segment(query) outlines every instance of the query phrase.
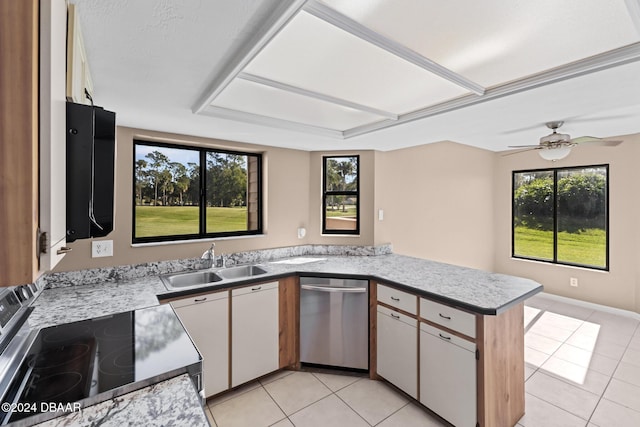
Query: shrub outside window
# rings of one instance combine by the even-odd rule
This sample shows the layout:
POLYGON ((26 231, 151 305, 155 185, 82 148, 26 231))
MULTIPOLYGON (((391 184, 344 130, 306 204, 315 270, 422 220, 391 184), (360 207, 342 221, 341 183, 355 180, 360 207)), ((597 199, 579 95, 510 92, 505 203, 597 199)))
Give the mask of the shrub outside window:
POLYGON ((359 217, 359 156, 329 156, 323 157, 323 234, 359 234, 360 224, 359 217))
POLYGON ((216 150, 204 148, 156 143, 134 140, 134 158, 133 243, 154 242, 258 234, 262 233, 261 208, 261 154, 216 150))
POLYGON ((603 270, 608 270, 608 165, 589 166, 513 172, 513 213, 512 253, 513 257, 530 259, 603 270))

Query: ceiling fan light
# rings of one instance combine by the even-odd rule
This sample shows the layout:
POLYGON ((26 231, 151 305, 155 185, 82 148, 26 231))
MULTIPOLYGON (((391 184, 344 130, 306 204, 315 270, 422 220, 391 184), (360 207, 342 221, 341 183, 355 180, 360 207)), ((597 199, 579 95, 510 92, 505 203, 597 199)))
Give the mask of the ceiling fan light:
POLYGON ((556 161, 565 158, 571 151, 571 147, 565 146, 559 146, 561 147, 550 148, 546 148, 539 150, 539 154, 543 159, 551 161, 556 161))

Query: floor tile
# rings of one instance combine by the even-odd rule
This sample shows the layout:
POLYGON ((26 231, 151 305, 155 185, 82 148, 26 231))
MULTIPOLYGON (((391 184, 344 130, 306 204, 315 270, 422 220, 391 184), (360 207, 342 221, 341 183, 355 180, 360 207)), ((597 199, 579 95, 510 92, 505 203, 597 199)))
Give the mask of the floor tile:
POLYGON ((555 301, 542 295, 534 295, 534 296, 526 300, 526 306, 537 308, 542 310, 546 310, 550 308, 554 305, 555 301))
POLYGON ((527 365, 533 368, 539 368, 551 356, 548 354, 525 346, 524 352, 526 365, 527 365))
POLYGON ((525 381, 529 378, 535 373, 537 369, 527 365, 525 365, 524 372, 525 376, 524 374, 525 381))
POLYGON ((317 378, 332 391, 335 392, 359 380, 361 378, 354 376, 323 373, 318 373, 314 372, 313 375, 317 378))
POLYGON ((211 427, 217 427, 217 424, 216 424, 212 414, 207 406, 205 406, 204 409, 205 414, 209 422, 211 427))
POLYGON ((285 415, 262 387, 259 387, 226 401, 210 407, 211 412, 218 427, 267 427, 285 418, 285 415))
POLYGON ((296 371, 286 370, 282 370, 277 372, 276 372, 265 377, 259 380, 260 384, 264 385, 274 381, 285 377, 294 373, 296 371))
POLYGON ((527 332, 525 335, 525 346, 544 353, 550 355, 554 353, 562 344, 562 342, 557 340, 553 339, 531 332, 527 332))
POLYGON ((307 372, 297 372, 267 384, 264 387, 286 414, 290 415, 311 404, 331 394, 330 390, 312 374, 307 372))
POLYGON ((526 331, 528 327, 533 325, 532 323, 537 317, 543 313, 544 312, 540 309, 536 308, 527 306, 524 306, 524 326, 526 331))
POLYGON ((398 411, 394 413, 380 423, 375 427, 447 427, 448 424, 415 404, 411 403, 406 405, 398 411))
POLYGON ((333 394, 301 410, 290 416, 292 423, 297 427, 369 427, 369 424, 334 394, 333 394))
POLYGON ((607 427, 611 426, 620 427, 635 427, 640 426, 640 412, 638 412, 606 399, 602 399, 599 403, 591 419, 591 424, 601 427, 607 427))
POLYGON ((247 392, 260 387, 260 383, 257 381, 253 381, 239 387, 232 391, 227 392, 220 395, 211 399, 207 400, 207 405, 211 407, 236 397, 247 392))
POLYGON ((606 340, 601 337, 583 333, 578 329, 570 338, 565 341, 565 343, 587 350, 618 361, 621 359, 626 349, 625 346, 606 340))
POLYGON ((584 322, 583 320, 557 313, 554 305, 554 309, 552 311, 548 311, 542 314, 536 323, 542 325, 546 325, 571 331, 577 330, 584 322))
POLYGON ((576 329, 565 329, 557 326, 551 323, 542 323, 539 319, 529 330, 527 334, 533 333, 558 341, 563 342, 571 336, 576 329))
POLYGON ((606 390, 603 396, 606 399, 617 403, 634 410, 640 412, 640 387, 613 378, 606 390))
POLYGON ((539 371, 546 373, 554 377, 577 387, 595 394, 601 397, 609 382, 610 376, 591 370, 586 367, 578 365, 568 361, 552 356, 548 361, 543 364, 539 371))
POLYGON ((621 360, 623 362, 631 364, 638 366, 640 366, 640 350, 636 350, 634 349, 628 348, 624 354, 621 360))
POLYGON ((284 418, 286 419, 280 421, 276 423, 269 427, 294 427, 294 426, 288 418, 284 418))
POLYGON ((346 404, 353 409, 371 425, 375 425, 405 405, 409 401, 382 381, 378 381, 366 379, 361 379, 336 393, 346 404))
POLYGON ((538 370, 525 384, 525 389, 528 394, 533 395, 575 415, 585 420, 589 419, 599 400, 599 396, 557 379, 538 370))
POLYGON ((581 306, 568 303, 560 302, 555 302, 548 310, 554 313, 559 314, 583 321, 589 318, 594 312, 594 310, 586 307, 581 306))
POLYGON ((587 350, 567 344, 563 344, 554 354, 553 356, 576 364, 588 368, 606 375, 611 376, 615 370, 618 364, 618 360, 609 358, 596 353, 592 350, 587 350))
POLYGON ((640 350, 640 333, 639 335, 637 331, 636 333, 632 338, 628 345, 628 349, 629 348, 637 350, 640 350))
POLYGON ((525 399, 525 415, 519 421, 519 425, 526 427, 585 427, 586 421, 545 401, 530 394, 526 394, 525 399))
POLYGON ((623 361, 621 361, 618 367, 613 375, 613 377, 620 380, 640 387, 640 365, 633 364, 623 361))

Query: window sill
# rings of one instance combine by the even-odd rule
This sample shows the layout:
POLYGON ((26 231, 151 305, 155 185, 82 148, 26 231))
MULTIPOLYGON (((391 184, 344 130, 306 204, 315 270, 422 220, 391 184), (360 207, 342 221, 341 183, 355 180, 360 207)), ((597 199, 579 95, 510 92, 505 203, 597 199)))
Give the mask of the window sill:
POLYGON ((604 273, 608 273, 611 271, 605 269, 585 267, 581 266, 564 264, 556 263, 545 261, 523 258, 515 257, 511 256, 510 258, 512 261, 516 261, 535 264, 540 265, 544 265, 552 267, 559 267, 588 272, 604 273))
POLYGON ((226 240, 236 240, 257 238, 261 238, 266 237, 266 234, 252 234, 254 235, 237 236, 233 236, 213 238, 198 239, 184 240, 170 241, 160 242, 138 243, 131 243, 130 247, 136 248, 143 247, 166 246, 173 245, 201 243, 214 242, 226 240))

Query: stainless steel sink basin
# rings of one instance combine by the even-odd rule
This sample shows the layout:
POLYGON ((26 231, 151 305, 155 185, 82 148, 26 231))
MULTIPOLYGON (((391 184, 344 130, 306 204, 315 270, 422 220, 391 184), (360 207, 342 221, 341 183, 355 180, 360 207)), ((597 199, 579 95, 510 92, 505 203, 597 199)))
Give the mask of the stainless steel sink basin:
POLYGON ((216 273, 224 279, 239 279, 251 277, 260 275, 268 273, 267 271, 260 267, 253 265, 247 265, 243 266, 232 267, 220 270, 216 273))
POLYGON ((193 271, 195 272, 182 273, 168 274, 160 276, 161 280, 170 288, 182 288, 200 285, 222 281, 224 279, 212 271, 193 271))

